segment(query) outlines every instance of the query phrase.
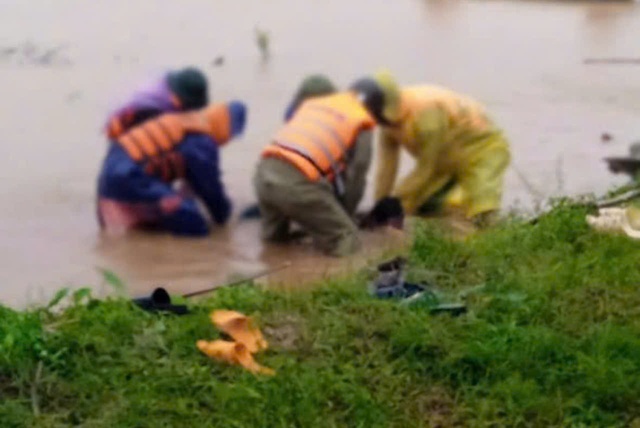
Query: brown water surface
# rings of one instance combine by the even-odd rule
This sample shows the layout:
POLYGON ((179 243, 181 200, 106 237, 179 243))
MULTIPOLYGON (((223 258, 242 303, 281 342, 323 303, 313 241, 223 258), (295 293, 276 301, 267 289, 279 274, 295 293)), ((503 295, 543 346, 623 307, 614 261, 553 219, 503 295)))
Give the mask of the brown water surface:
MULTIPOLYGON (((387 247, 398 247, 400 240, 383 233, 365 235, 366 252, 344 262, 321 257, 305 247, 263 247, 258 240, 258 223, 234 223, 205 240, 176 239, 166 236, 135 235, 122 239, 107 239, 99 235, 94 215, 95 177, 107 145, 98 131, 110 106, 150 73, 190 63, 205 68, 212 82, 214 99, 241 98, 250 104, 250 121, 246 137, 224 150, 224 178, 238 210, 252 203, 251 175, 260 149, 282 120, 283 110, 299 81, 306 73, 324 71, 343 85, 368 72, 385 65, 405 83, 434 82, 471 94, 486 104, 513 142, 514 163, 507 177, 505 206, 531 208, 537 198, 560 194, 599 193, 623 179, 610 176, 601 161, 604 155, 625 153, 629 142, 640 137, 640 67, 631 65, 584 65, 584 58, 640 57, 640 9, 635 3, 529 2, 425 0, 180 0, 94 0, 7 0, 0 3, 0 137, 5 148, 0 159, 0 302, 18 306, 46 299, 58 286, 100 285, 95 265, 114 270, 127 282, 133 294, 147 293, 155 284, 165 284, 172 292, 188 291, 291 261, 293 265, 272 278, 293 286, 362 265, 387 247), (255 27, 269 31, 272 59, 263 63, 254 40, 255 27), (41 57, 43 50, 65 45, 61 51, 41 57), (600 142, 603 131, 615 137, 608 145, 600 142), (212 61, 222 54, 225 64, 215 68, 212 61), (18 53, 4 49, 19 46, 18 53)), ((364 206, 371 201, 368 190, 364 206)))

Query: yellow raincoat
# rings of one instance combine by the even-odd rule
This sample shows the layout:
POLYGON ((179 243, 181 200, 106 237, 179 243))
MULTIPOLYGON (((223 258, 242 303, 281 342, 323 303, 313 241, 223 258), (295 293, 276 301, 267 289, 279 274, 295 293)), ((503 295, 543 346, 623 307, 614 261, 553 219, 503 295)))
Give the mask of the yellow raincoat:
POLYGON ((396 117, 400 124, 396 127, 384 128, 381 135, 379 159, 375 193, 376 200, 391 194, 401 199, 405 211, 409 214, 414 214, 437 193, 447 186, 453 186, 446 194, 445 205, 462 209, 468 218, 482 213, 497 210, 501 203, 504 173, 510 161, 510 154, 507 141, 486 115, 482 106, 474 100, 440 87, 423 85, 400 89, 396 117), (415 159, 417 163, 413 171, 400 182, 394 190, 401 146, 405 148, 415 159))

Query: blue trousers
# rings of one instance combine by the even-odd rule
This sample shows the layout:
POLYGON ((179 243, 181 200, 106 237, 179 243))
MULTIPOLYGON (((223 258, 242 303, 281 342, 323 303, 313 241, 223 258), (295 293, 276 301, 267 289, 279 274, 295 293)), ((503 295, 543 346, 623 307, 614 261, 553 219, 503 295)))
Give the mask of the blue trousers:
POLYGON ((171 183, 167 183, 144 172, 142 166, 132 160, 119 145, 113 143, 106 157, 98 181, 98 218, 102 228, 108 230, 146 229, 168 231, 176 235, 193 236, 206 236, 209 232, 209 226, 206 218, 202 215, 194 198, 184 196, 171 187, 171 183))

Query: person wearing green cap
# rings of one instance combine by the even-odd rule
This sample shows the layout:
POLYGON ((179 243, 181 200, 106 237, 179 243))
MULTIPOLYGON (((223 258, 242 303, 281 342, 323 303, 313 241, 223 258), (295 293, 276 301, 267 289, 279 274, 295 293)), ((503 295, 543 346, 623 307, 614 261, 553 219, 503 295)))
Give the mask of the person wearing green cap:
POLYGON ((509 144, 502 132, 491 120, 478 102, 468 97, 438 86, 422 85, 400 88, 389 72, 383 71, 375 75, 374 79, 385 95, 384 126, 381 136, 375 194, 376 201, 392 195, 401 200, 405 213, 421 215, 432 214, 431 210, 460 212, 468 219, 479 225, 490 223, 501 204, 504 174, 510 162, 509 144), (395 186, 401 147, 416 159, 415 169, 395 186))
POLYGON ((384 104, 382 94, 369 82, 358 81, 345 92, 335 92, 335 87, 322 77, 312 76, 303 81, 286 115, 289 119, 271 140, 263 152, 253 179, 262 219, 262 236, 267 241, 283 242, 291 240, 290 223, 296 223, 311 236, 317 248, 328 255, 339 257, 349 255, 361 247, 354 215, 358 204, 363 196, 372 152, 372 133, 384 104), (319 95, 326 92, 331 94, 319 95))
POLYGON ((105 133, 110 139, 117 138, 133 127, 141 124, 147 120, 158 116, 163 113, 195 110, 205 107, 208 103, 208 80, 202 71, 194 67, 187 67, 182 69, 167 72, 152 81, 137 91, 124 103, 110 114, 105 127, 105 133))

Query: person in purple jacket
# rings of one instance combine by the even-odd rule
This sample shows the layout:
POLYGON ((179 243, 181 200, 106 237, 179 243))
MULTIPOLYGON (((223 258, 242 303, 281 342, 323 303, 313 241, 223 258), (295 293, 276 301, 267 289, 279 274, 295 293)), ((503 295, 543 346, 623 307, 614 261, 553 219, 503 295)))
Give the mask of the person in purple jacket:
POLYGON ((188 67, 181 69, 167 72, 158 78, 153 79, 133 93, 125 102, 114 110, 109 116, 104 127, 104 132, 110 139, 117 138, 129 129, 163 113, 195 110, 205 107, 209 102, 207 78, 202 71, 194 67, 188 67))
POLYGON ((120 233, 133 229, 149 229, 165 231, 184 236, 206 236, 210 228, 207 215, 198 208, 197 199, 203 202, 209 217, 218 225, 226 223, 230 216, 232 207, 221 179, 219 148, 232 139, 241 135, 245 127, 247 111, 245 104, 238 100, 226 103, 215 104, 200 110, 174 113, 165 113, 147 120, 112 139, 98 179, 98 198, 97 202, 98 220, 102 229, 109 233, 120 233), (182 184, 188 191, 175 190, 176 184, 182 184))

